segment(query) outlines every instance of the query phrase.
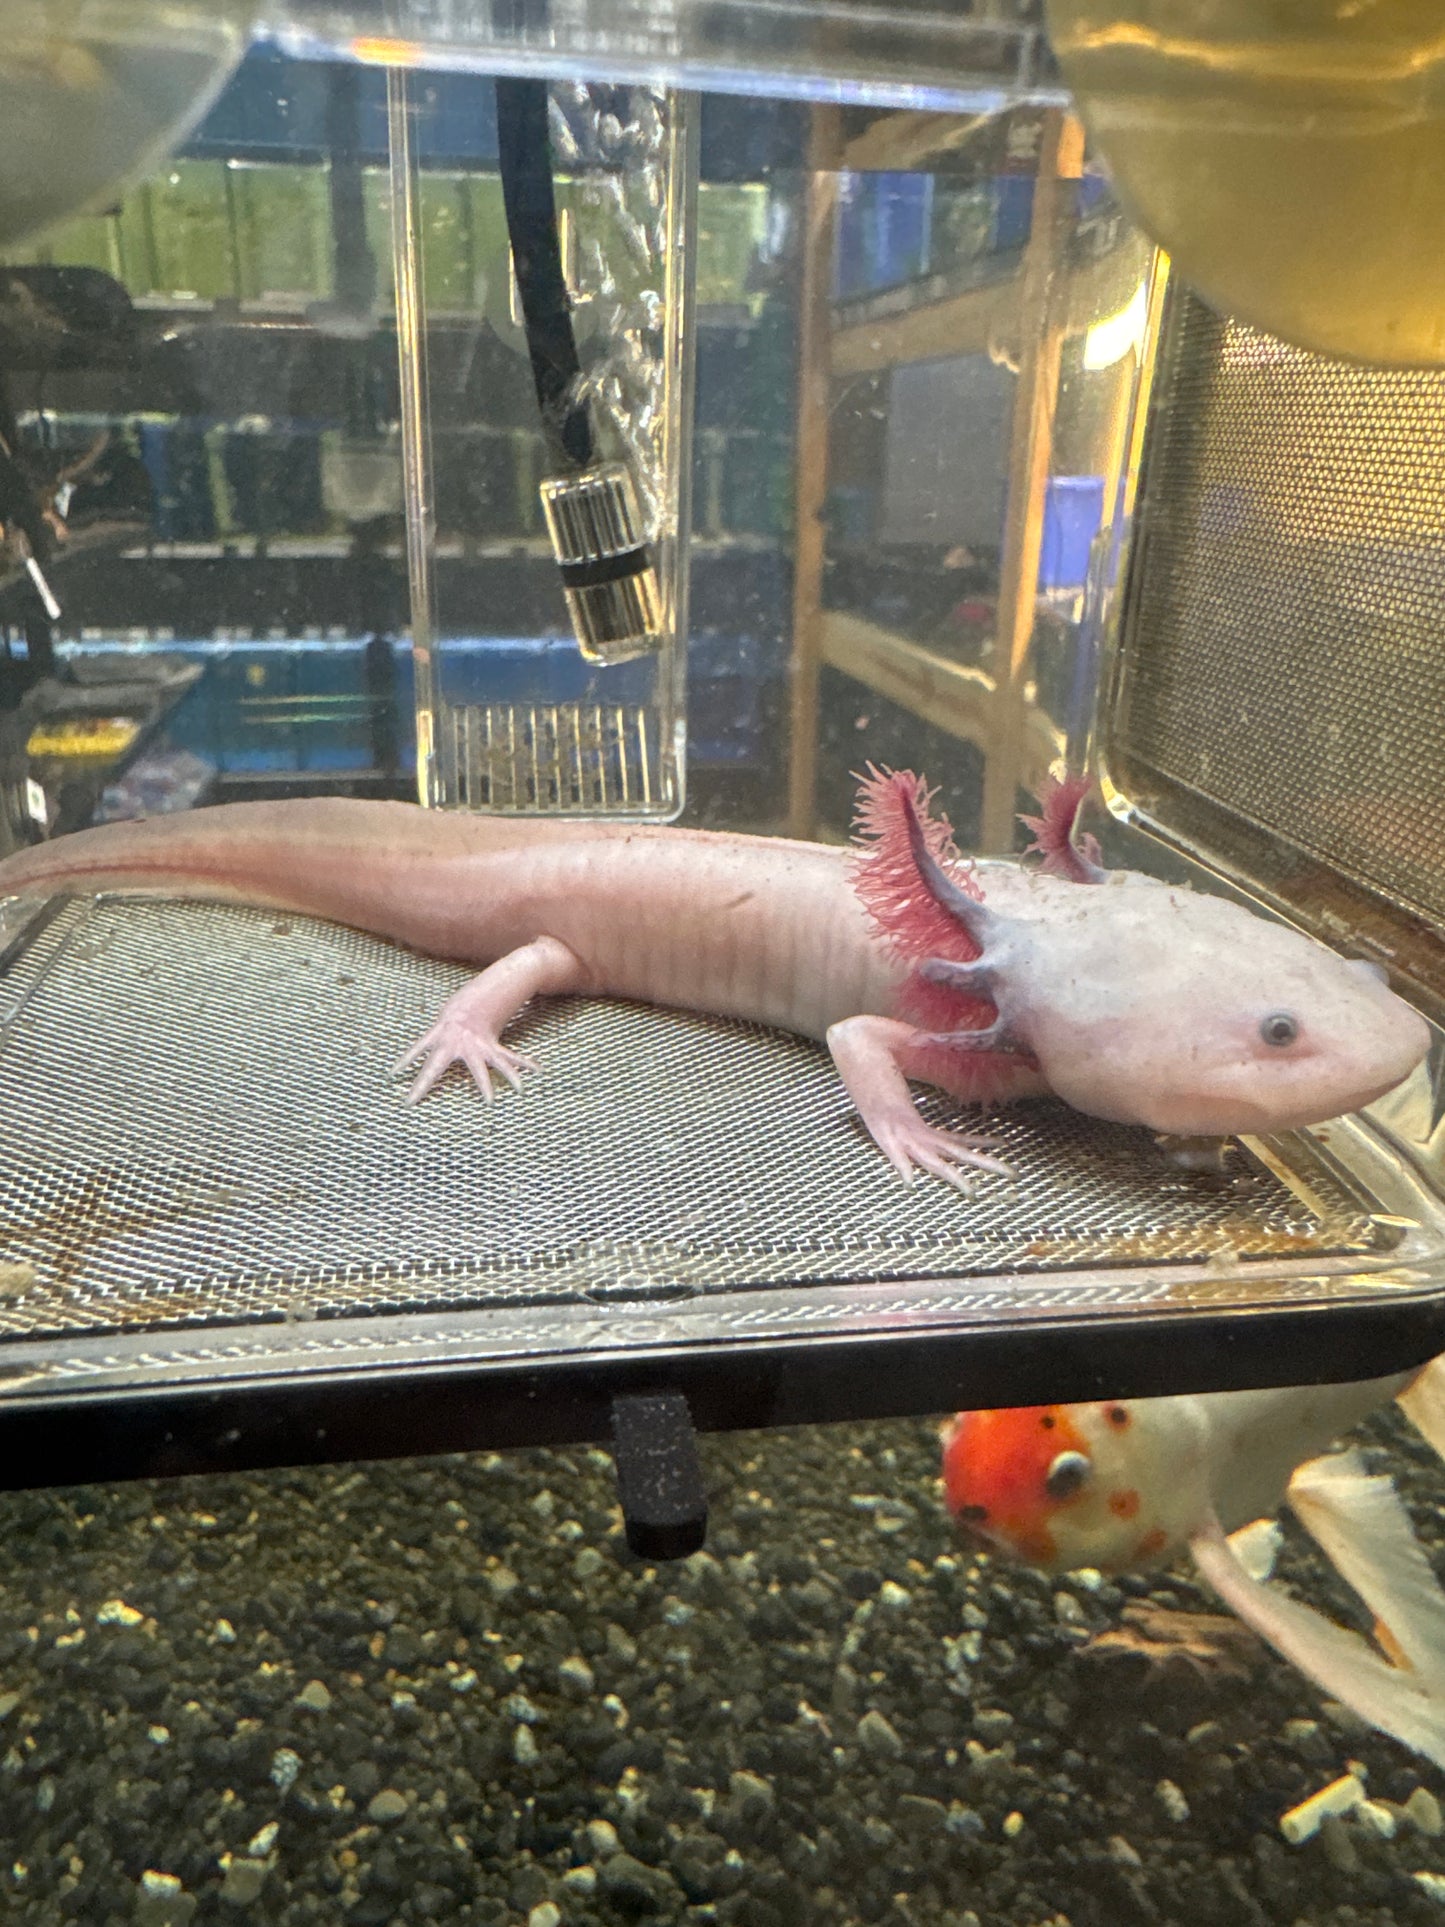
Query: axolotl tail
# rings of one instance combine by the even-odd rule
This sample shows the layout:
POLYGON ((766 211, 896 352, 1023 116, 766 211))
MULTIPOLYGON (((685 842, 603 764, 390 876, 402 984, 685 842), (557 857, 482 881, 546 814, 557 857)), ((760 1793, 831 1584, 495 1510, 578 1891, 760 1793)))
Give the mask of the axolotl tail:
POLYGON ((238 803, 85 830, 23 850, 0 862, 0 897, 111 892, 157 894, 183 899, 237 902, 329 918, 376 934, 415 941, 417 881, 498 848, 587 837, 590 826, 455 816, 402 803, 320 798, 304 801, 238 803))

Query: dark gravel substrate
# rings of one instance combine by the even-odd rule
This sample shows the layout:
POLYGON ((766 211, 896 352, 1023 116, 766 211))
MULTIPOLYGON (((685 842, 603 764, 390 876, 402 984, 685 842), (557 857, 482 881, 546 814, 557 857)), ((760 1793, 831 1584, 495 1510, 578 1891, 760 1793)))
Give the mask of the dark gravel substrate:
MULTIPOLYGON (((1086 1650, 1136 1597, 1171 1613, 1212 1613, 1210 1598, 1183 1573, 1122 1588, 1016 1574, 958 1547, 939 1509, 933 1429, 901 1424, 703 1442, 714 1502, 710 1551, 674 1569, 639 1566, 623 1550, 607 1458, 587 1450, 393 1464, 0 1498, 1 1918, 49 1924, 317 1923, 727 1923, 731 1927, 953 1927, 1331 1922, 1350 1927, 1445 1927, 1445 1843, 1402 1819, 1392 1839, 1350 1820, 1295 1850, 1279 1838, 1280 1812, 1360 1760, 1374 1800, 1401 1804, 1421 1785, 1445 1795, 1445 1778, 1388 1741, 1332 1720, 1312 1688, 1257 1647, 1199 1628, 1192 1659, 1086 1650)), ((1393 1415, 1371 1426, 1438 1557, 1442 1469, 1393 1415)), ((1308 1596, 1344 1611, 1348 1600, 1293 1536, 1283 1570, 1308 1596)))

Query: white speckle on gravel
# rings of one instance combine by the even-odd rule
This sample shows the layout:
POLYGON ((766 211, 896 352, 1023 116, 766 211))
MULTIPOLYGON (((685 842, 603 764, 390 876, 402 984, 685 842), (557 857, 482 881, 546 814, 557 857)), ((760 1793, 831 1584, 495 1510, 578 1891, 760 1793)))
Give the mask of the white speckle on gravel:
POLYGON ((145 1870, 140 1879, 133 1918, 134 1927, 188 1927, 198 1905, 197 1897, 186 1892, 178 1876, 155 1870, 145 1870))
POLYGON ((1190 1816, 1190 1811, 1186 1798, 1176 1783, 1168 1779, 1162 1779, 1156 1783, 1154 1790, 1155 1799, 1168 1820, 1178 1824, 1186 1822, 1190 1816))
POLYGON ((101 1625, 114 1624, 130 1627, 140 1624, 144 1618, 144 1614, 121 1599, 115 1598, 106 1601, 98 1608, 95 1615, 96 1623, 101 1625))
POLYGON ((580 1655, 574 1654, 561 1661, 557 1668, 558 1682, 564 1691, 583 1697, 591 1695, 595 1688, 595 1676, 591 1667, 580 1655))
POLYGON ((621 1851, 621 1842, 615 1827, 604 1819, 594 1819, 588 1823, 586 1831, 592 1855, 597 1860, 605 1860, 621 1851))

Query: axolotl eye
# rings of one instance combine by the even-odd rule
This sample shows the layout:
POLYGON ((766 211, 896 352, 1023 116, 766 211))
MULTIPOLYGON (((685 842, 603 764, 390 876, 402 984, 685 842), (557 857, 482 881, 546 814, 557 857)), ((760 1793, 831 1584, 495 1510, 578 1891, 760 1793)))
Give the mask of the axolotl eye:
POLYGON ((1260 1025, 1260 1035, 1265 1043, 1277 1048, 1284 1048, 1295 1042, 1299 1034, 1299 1021, 1289 1012, 1275 1012, 1263 1019, 1260 1025))

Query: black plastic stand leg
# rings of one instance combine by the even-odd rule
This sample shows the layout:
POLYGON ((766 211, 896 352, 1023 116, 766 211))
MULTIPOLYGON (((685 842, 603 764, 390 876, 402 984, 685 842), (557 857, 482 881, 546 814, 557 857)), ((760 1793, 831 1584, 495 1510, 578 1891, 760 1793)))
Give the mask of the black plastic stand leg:
POLYGON ((695 1436, 686 1399, 678 1392, 631 1394, 613 1399, 612 1412, 614 1459, 628 1545, 635 1555, 651 1561, 680 1559, 702 1548, 706 1536, 707 1503, 695 1436))

